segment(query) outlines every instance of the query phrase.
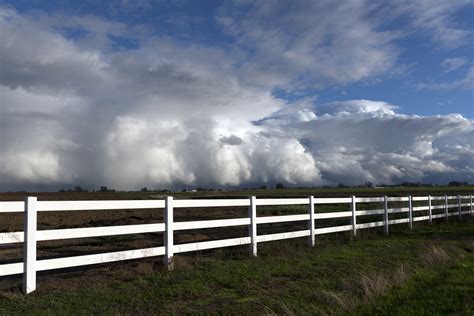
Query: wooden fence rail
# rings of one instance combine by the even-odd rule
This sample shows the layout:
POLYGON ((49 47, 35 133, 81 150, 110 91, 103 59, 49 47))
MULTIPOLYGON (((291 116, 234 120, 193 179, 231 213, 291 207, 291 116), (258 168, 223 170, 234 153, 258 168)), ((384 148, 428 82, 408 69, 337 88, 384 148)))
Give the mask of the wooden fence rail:
POLYGON ((292 238, 307 237, 310 246, 315 246, 315 235, 349 231, 356 237, 358 230, 375 227, 383 227, 384 233, 389 235, 389 225, 407 223, 412 230, 413 222, 426 220, 431 223, 433 219, 455 216, 462 218, 462 214, 473 214, 472 196, 444 196, 373 197, 319 198, 311 196, 307 198, 258 199, 253 196, 247 199, 174 200, 170 195, 163 200, 87 201, 37 201, 37 197, 26 197, 23 202, 0 202, 0 213, 24 212, 24 231, 0 233, 0 244, 24 243, 23 262, 0 264, 0 276, 23 274, 23 291, 28 294, 36 289, 36 272, 42 271, 157 256, 163 256, 164 263, 169 270, 173 270, 173 255, 179 253, 242 245, 249 245, 250 256, 258 256, 258 243, 292 238), (123 235, 145 233, 163 233, 164 246, 149 248, 49 259, 38 260, 36 253, 38 241, 123 235), (163 209, 163 223, 45 230, 37 230, 37 212, 99 210, 118 210, 120 209, 163 209), (196 208, 224 207, 248 207, 248 217, 229 219, 175 222, 173 214, 175 208, 196 208), (248 237, 244 237, 179 244, 174 244, 173 236, 175 231, 227 227, 233 226, 248 226, 248 237), (257 217, 257 206, 277 206, 279 205, 308 205, 307 213, 295 215, 265 216, 257 217), (308 229, 281 233, 258 235, 257 228, 259 224, 294 222, 308 221, 308 229), (347 225, 319 228, 315 228, 315 220, 349 217, 350 221, 347 225), (320 213, 315 212, 316 206, 326 204, 348 204, 350 211, 343 211, 320 213), (365 223, 358 223, 357 218, 368 215, 382 215, 381 221, 365 223), (357 209, 357 203, 381 203, 382 209, 362 210, 357 209), (390 214, 407 213, 407 218, 390 219, 390 214), (389 207, 392 202, 407 202, 407 207, 389 207), (414 212, 429 211, 427 216, 414 216, 414 212), (427 202, 427 206, 414 206, 414 202, 427 202), (443 213, 433 214, 433 210, 443 209, 443 213), (439 200, 443 204, 432 204, 439 200))

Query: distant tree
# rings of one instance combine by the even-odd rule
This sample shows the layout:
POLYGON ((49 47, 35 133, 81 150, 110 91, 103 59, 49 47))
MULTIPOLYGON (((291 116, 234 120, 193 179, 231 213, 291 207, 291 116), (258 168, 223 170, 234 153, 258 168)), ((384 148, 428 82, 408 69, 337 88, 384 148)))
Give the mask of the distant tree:
POLYGON ((369 181, 365 183, 365 187, 368 188, 373 188, 374 186, 372 182, 369 181))
POLYGON ((106 186, 100 186, 99 191, 102 192, 108 192, 108 187, 106 186))
POLYGON ((148 192, 148 191, 147 187, 143 187, 142 189, 141 187, 141 192, 148 192))
POLYGON ((268 188, 268 186, 267 185, 263 185, 259 188, 263 190, 267 190, 268 188))
POLYGON ((281 183, 277 183, 275 187, 277 189, 285 189, 285 186, 281 183))
POLYGON ((63 188, 59 190, 60 193, 64 193, 67 191, 63 188))

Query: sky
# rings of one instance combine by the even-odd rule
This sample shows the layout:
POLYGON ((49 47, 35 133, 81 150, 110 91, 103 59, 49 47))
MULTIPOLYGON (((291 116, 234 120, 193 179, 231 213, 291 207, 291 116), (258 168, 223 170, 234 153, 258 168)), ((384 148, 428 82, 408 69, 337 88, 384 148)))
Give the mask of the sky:
POLYGON ((277 1, 180 1, 142 0, 80 1, 0 0, 0 190, 54 190, 75 186, 93 189, 103 185, 121 190, 147 188, 218 187, 247 187, 283 183, 289 186, 359 185, 369 181, 375 184, 395 184, 403 182, 444 183, 451 181, 474 181, 474 2, 453 0, 385 1, 277 1))

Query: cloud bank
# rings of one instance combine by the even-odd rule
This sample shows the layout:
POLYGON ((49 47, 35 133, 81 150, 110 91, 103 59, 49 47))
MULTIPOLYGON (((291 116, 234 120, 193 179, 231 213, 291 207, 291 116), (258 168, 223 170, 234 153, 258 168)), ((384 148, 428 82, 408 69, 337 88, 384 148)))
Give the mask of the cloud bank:
POLYGON ((320 104, 315 99, 285 100, 275 96, 273 88, 295 91, 307 85, 345 84, 386 74, 393 65, 397 52, 390 40, 394 34, 378 30, 355 3, 316 5, 318 10, 351 17, 352 32, 339 32, 331 22, 336 16, 311 20, 302 8, 291 8, 284 16, 282 30, 288 25, 303 30, 308 28, 309 21, 317 21, 314 30, 298 37, 288 37, 276 26, 255 23, 268 14, 279 14, 281 7, 258 2, 253 9, 241 8, 239 21, 223 7, 217 19, 236 40, 238 47, 234 51, 156 36, 141 41, 139 47, 132 49, 111 49, 121 43, 120 37, 131 36, 125 25, 92 17, 78 17, 69 20, 59 16, 25 16, 10 8, 0 8, 0 190, 59 187, 78 185, 91 188, 105 185, 119 189, 127 189, 192 186, 244 186, 280 182, 293 185, 359 184, 368 181, 379 183, 394 183, 402 181, 443 181, 458 179, 474 182, 474 122, 459 115, 422 117, 397 113, 397 107, 384 101, 349 100, 320 104), (348 46, 352 47, 349 63, 342 66, 336 56, 348 46), (72 38, 65 33, 65 28, 81 30, 88 36, 72 38), (245 51, 251 47, 258 52, 250 57, 245 51), (321 45, 330 40, 334 45, 321 45))

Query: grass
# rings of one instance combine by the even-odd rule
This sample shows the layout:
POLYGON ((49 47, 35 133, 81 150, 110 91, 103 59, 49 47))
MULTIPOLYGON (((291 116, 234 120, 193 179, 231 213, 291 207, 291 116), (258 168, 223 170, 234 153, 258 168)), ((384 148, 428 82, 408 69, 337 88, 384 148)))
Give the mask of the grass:
POLYGON ((360 231, 360 236, 355 240, 344 234, 317 236, 317 247, 308 248, 305 238, 259 244, 259 258, 249 258, 246 248, 229 248, 176 257, 176 271, 166 272, 159 265, 143 275, 128 278, 123 275, 134 263, 107 265, 110 269, 106 279, 93 275, 79 284, 73 282, 85 272, 78 271, 73 279, 66 273, 57 272, 50 275, 41 275, 38 282, 38 291, 28 296, 20 295, 18 286, 0 293, 0 315, 17 314, 187 314, 191 313, 222 314, 384 314, 402 315, 467 314, 472 315, 474 304, 470 299, 474 296, 474 259, 472 253, 474 249, 474 221, 465 219, 461 222, 451 221, 447 224, 440 221, 432 226, 417 224, 414 231, 407 231, 406 225, 392 226, 390 236, 384 236, 373 230, 360 231), (57 287, 47 287, 48 280, 57 287))
POLYGON ((474 263, 472 258, 463 258, 447 269, 443 267, 422 270, 411 280, 405 284, 398 287, 386 295, 382 295, 373 301, 366 305, 362 305, 358 310, 353 313, 356 315, 368 315, 372 314, 383 315, 444 315, 455 314, 474 315, 474 304, 472 301, 474 297, 474 263))

